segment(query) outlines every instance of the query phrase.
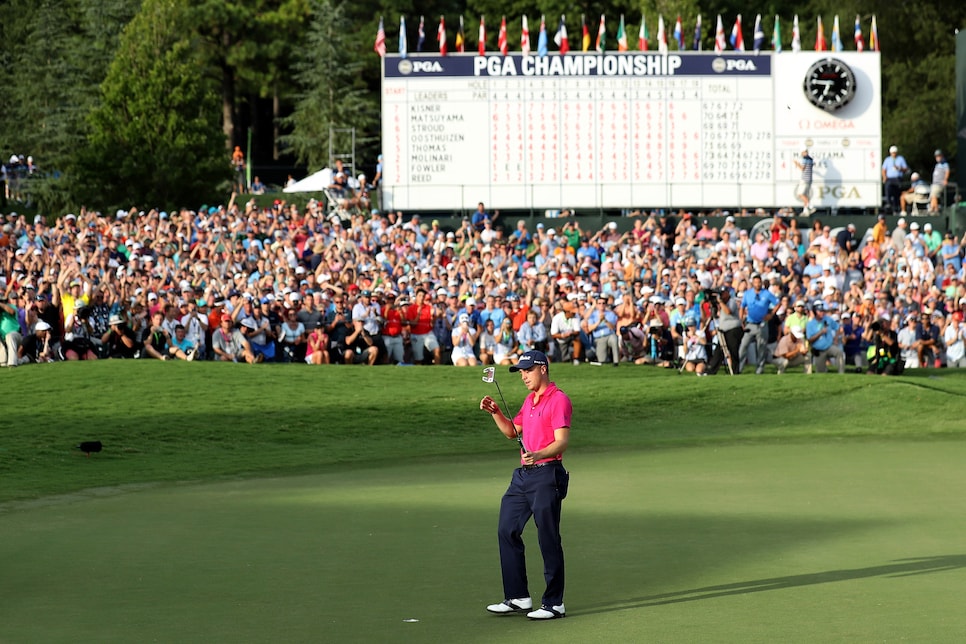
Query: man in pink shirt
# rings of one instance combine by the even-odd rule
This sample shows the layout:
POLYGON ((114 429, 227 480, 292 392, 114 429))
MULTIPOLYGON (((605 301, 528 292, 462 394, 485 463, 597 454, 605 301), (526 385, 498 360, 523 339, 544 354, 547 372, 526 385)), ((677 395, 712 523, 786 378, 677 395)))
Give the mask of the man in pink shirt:
POLYGON ((528 351, 510 368, 510 372, 519 372, 523 382, 530 392, 520 410, 512 420, 505 416, 496 402, 488 395, 481 400, 480 408, 490 414, 500 431, 508 438, 521 441, 521 466, 514 471, 510 484, 502 499, 498 531, 505 601, 487 606, 489 612, 502 615, 526 612, 529 619, 546 620, 564 617, 564 560, 559 529, 562 502, 568 492, 569 474, 562 465, 562 456, 568 445, 572 411, 571 400, 549 378, 549 362, 544 352, 528 351), (539 609, 534 611, 528 588, 522 532, 531 515, 536 524, 540 549, 543 556, 546 586, 539 609))

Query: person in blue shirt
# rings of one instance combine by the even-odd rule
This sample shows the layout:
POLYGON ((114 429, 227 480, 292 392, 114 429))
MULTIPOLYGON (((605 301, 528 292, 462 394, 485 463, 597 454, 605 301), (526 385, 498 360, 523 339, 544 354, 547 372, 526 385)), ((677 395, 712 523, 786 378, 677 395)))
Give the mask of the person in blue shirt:
POLYGON ((889 155, 884 161, 882 165, 882 180, 885 187, 885 196, 893 212, 897 212, 900 206, 899 199, 901 190, 900 185, 901 181, 908 169, 906 161, 898 152, 898 147, 894 145, 889 148, 889 155))
POLYGON ((762 287, 762 277, 755 273, 752 277, 752 288, 744 292, 740 305, 739 314, 745 332, 742 338, 739 350, 739 374, 745 365, 752 364, 756 365, 756 374, 762 374, 767 358, 767 324, 779 302, 776 296, 762 287))
POLYGON ((617 325, 618 319, 616 313, 607 307, 607 298, 598 296, 595 308, 589 313, 584 323, 586 332, 593 340, 596 353, 597 361, 602 363, 606 361, 609 353, 612 357, 612 362, 615 367, 619 366, 620 358, 620 342, 617 333, 617 325))
POLYGON ((844 373, 845 357, 843 350, 836 342, 836 337, 840 327, 838 322, 826 314, 824 302, 817 300, 813 304, 813 314, 811 318, 806 324, 806 335, 812 354, 812 372, 826 373, 828 360, 836 360, 839 373, 844 373))

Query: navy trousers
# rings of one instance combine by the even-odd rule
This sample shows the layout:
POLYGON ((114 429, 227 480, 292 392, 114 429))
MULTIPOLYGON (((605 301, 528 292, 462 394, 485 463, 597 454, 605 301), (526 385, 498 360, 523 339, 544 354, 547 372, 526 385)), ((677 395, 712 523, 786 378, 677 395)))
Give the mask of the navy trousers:
POLYGON ((569 483, 569 474, 562 465, 556 463, 542 467, 529 469, 522 467, 515 469, 508 488, 502 499, 499 520, 498 532, 504 592, 505 599, 529 597, 525 556, 525 548, 522 535, 526 523, 533 517, 537 528, 539 546, 543 557, 546 588, 542 598, 542 604, 553 606, 563 604, 565 574, 563 552, 559 528, 560 524, 562 500, 566 497, 569 483))

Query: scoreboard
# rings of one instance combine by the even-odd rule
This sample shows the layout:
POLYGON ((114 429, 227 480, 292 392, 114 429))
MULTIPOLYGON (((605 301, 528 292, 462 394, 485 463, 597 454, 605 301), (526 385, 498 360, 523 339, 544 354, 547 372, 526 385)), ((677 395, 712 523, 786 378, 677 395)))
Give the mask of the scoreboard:
POLYGON ((815 161, 811 205, 819 207, 873 207, 881 204, 881 161, 880 57, 878 52, 716 53, 694 52, 613 52, 539 56, 507 55, 388 55, 383 58, 382 93, 383 201, 385 208, 412 210, 474 209, 478 201, 490 208, 519 209, 776 207, 798 205, 794 195, 801 173, 794 163, 806 147, 815 161))

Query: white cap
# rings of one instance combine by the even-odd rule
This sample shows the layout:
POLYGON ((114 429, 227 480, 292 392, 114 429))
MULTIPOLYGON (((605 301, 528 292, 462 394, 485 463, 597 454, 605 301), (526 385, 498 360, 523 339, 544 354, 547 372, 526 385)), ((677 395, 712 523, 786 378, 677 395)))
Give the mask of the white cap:
POLYGON ((892 153, 898 152, 898 147, 894 145, 893 145, 889 147, 889 152, 892 153))
POLYGON ((928 231, 932 230, 932 226, 930 222, 929 224, 928 222, 924 224, 923 229, 927 231, 928 231))
POLYGON ((36 323, 35 327, 35 331, 43 331, 50 330, 51 326, 46 322, 41 320, 36 323))
POLYGON ((914 181, 920 178, 920 174, 917 172, 913 172, 910 179, 914 181))
POLYGON ((919 230, 920 226, 919 226, 918 222, 913 222, 910 226, 910 230, 919 230))

